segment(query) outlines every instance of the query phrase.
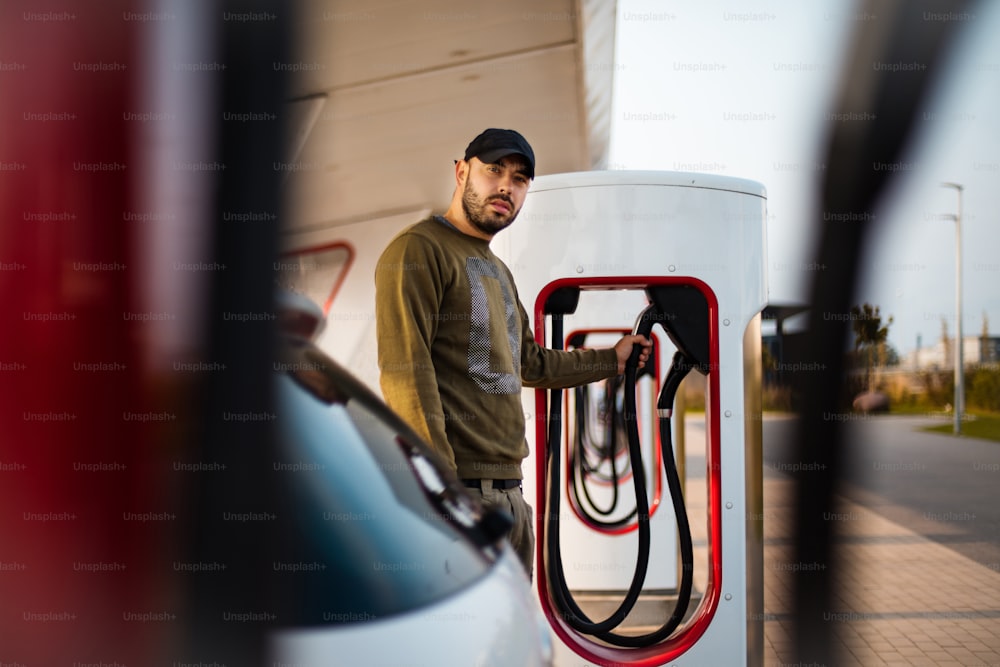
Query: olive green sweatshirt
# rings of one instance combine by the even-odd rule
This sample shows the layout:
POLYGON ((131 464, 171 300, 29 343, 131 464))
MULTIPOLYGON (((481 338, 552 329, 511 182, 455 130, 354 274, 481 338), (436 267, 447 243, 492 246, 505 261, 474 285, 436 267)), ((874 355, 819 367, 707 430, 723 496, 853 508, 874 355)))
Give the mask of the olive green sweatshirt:
POLYGON ((488 241, 465 235, 440 216, 424 220, 399 233, 383 252, 375 271, 377 339, 381 386, 386 403, 403 417, 461 478, 521 479, 521 461, 528 455, 521 387, 564 388, 598 381, 617 374, 618 364, 615 349, 558 351, 538 345, 531 332, 529 316, 522 305, 509 269, 491 250, 488 241))

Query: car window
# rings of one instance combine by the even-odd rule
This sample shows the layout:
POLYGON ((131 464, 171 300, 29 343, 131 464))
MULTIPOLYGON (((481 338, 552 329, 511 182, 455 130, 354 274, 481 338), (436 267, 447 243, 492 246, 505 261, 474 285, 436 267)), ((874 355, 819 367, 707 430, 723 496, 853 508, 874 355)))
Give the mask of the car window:
POLYGON ((412 610, 450 595, 485 575, 497 554, 496 544, 479 529, 480 506, 438 469, 425 445, 369 390, 309 342, 290 342, 283 362, 278 364, 279 448, 287 466, 298 466, 295 481, 289 487, 297 528, 296 555, 289 554, 290 562, 316 563, 317 572, 306 573, 313 590, 304 593, 308 603, 299 605, 297 624, 363 621, 412 610))

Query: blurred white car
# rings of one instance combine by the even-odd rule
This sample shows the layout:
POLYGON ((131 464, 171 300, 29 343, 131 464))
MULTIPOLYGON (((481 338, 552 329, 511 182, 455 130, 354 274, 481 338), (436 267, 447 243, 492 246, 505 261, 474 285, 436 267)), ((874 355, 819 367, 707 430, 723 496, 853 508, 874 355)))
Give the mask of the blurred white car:
POLYGON ((553 663, 548 626, 533 600, 530 583, 504 537, 510 524, 507 516, 485 512, 453 476, 442 471, 427 446, 376 395, 308 340, 322 315, 293 299, 283 306, 284 335, 280 363, 275 363, 280 451, 288 466, 299 466, 286 500, 294 508, 298 533, 285 562, 297 570, 294 608, 270 638, 268 664, 307 667, 415 667, 480 666, 541 667, 553 663))

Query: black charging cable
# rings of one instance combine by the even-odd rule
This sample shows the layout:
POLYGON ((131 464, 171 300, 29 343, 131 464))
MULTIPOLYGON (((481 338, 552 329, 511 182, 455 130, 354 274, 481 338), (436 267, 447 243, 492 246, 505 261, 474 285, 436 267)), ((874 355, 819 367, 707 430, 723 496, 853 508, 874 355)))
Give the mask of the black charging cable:
MULTIPOLYGON (((641 635, 623 635, 611 632, 625 620, 640 596, 648 569, 650 553, 649 505, 637 423, 635 390, 641 346, 636 345, 626 364, 624 390, 624 414, 635 492, 638 547, 638 558, 631 582, 619 607, 603 621, 595 622, 580 609, 566 583, 561 554, 559 523, 560 497, 559 491, 562 390, 550 390, 548 435, 545 531, 545 566, 554 603, 564 621, 577 632, 594 636, 612 645, 633 648, 651 646, 669 637, 682 621, 690 603, 693 575, 693 544, 680 481, 673 450, 670 419, 675 395, 683 379, 697 365, 679 350, 674 356, 657 401, 660 440, 668 486, 677 524, 682 567, 678 598, 673 610, 663 625, 655 631, 641 635)), ((667 319, 652 305, 643 310, 633 332, 649 338, 653 325, 667 319)), ((562 331, 562 314, 553 314, 553 347, 561 347, 562 331)))
POLYGON ((610 531, 622 528, 630 524, 638 512, 634 506, 628 513, 615 520, 607 519, 620 510, 620 486, 623 480, 631 471, 630 460, 626 454, 623 466, 619 466, 620 455, 627 452, 627 439, 622 408, 618 404, 624 386, 619 375, 606 380, 604 396, 600 406, 603 429, 603 439, 595 440, 592 436, 589 385, 575 387, 575 427, 567 467, 571 497, 576 509, 591 526, 610 531), (611 497, 606 507, 601 507, 595 500, 591 491, 591 483, 607 483, 611 488, 611 497), (607 473, 602 466, 608 466, 607 473))

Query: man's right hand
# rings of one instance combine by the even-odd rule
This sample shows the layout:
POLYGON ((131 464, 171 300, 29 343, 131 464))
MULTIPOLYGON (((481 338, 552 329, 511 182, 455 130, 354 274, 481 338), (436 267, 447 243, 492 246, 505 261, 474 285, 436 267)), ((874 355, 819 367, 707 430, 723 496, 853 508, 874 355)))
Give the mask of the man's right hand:
POLYGON ((652 349, 652 343, 647 337, 640 335, 630 334, 622 337, 614 347, 618 360, 618 374, 624 373, 626 364, 633 351, 633 347, 637 344, 642 346, 638 362, 638 368, 643 368, 651 353, 652 349))

